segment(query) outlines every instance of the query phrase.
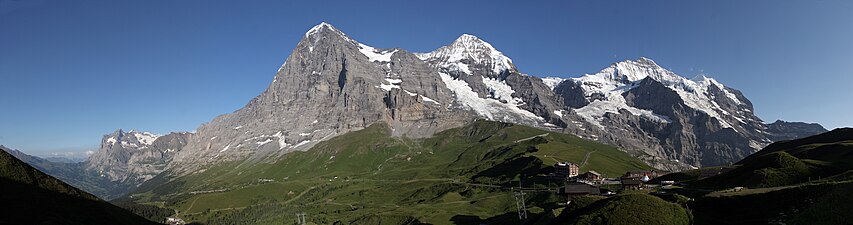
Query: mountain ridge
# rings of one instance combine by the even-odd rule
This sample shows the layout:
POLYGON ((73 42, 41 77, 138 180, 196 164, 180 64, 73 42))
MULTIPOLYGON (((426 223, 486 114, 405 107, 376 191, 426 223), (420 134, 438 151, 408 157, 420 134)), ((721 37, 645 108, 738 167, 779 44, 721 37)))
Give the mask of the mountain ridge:
MULTIPOLYGON (((249 159, 247 163, 271 162, 280 156, 291 152, 308 150, 318 142, 380 122, 388 124, 394 136, 429 137, 435 133, 483 119, 531 126, 546 130, 558 131, 613 145, 659 169, 673 170, 710 165, 733 163, 772 141, 803 136, 826 130, 818 125, 780 122, 768 125, 754 115, 751 102, 738 91, 705 76, 688 79, 665 69, 649 58, 616 62, 596 73, 569 79, 541 78, 522 73, 509 58, 489 43, 473 35, 464 34, 449 44, 427 53, 413 53, 400 48, 376 48, 357 41, 330 24, 324 22, 308 30, 278 70, 266 89, 242 108, 219 116, 204 124, 170 148, 150 148, 140 159, 154 160, 156 167, 127 166, 132 155, 116 147, 109 147, 92 155, 90 169, 117 181, 122 180, 137 185, 165 172, 180 176, 200 172, 213 165, 249 159), (805 132, 797 127, 808 127, 805 132)), ((101 146, 117 146, 108 144, 109 138, 105 137, 101 146)))

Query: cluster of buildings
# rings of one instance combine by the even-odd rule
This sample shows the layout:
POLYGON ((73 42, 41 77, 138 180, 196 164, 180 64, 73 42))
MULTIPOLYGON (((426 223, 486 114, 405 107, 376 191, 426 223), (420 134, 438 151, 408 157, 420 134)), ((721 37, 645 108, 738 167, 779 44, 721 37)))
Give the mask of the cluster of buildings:
POLYGON ((577 164, 569 162, 559 162, 554 165, 554 171, 551 175, 552 179, 564 182, 564 187, 558 188, 558 194, 567 196, 578 195, 599 195, 603 193, 599 187, 603 179, 601 174, 595 171, 588 171, 580 174, 580 166, 577 164))
POLYGON ((579 182, 593 184, 600 184, 603 178, 601 174, 595 171, 590 171, 583 173, 579 173, 579 165, 569 162, 559 162, 554 165, 555 172, 551 174, 553 179, 560 180, 572 182, 579 182))
POLYGON ((620 182, 623 190, 638 190, 645 189, 647 184, 650 180, 655 178, 659 176, 658 172, 653 170, 641 170, 639 171, 633 171, 625 172, 627 173, 620 178, 620 182))
POLYGON ((557 193, 565 196, 588 195, 600 195, 613 193, 608 190, 600 188, 601 184, 620 185, 622 190, 641 190, 647 188, 647 182, 664 174, 654 170, 648 170, 630 171, 618 178, 614 179, 606 179, 599 173, 595 171, 588 171, 580 174, 580 165, 569 162, 559 162, 554 165, 554 172, 550 174, 553 179, 563 181, 565 185, 558 189, 557 193))

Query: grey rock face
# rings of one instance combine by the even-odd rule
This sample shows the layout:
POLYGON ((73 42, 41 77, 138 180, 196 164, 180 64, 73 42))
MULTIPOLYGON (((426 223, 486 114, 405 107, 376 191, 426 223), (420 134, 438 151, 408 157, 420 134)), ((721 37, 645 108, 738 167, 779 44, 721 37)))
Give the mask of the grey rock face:
MULTIPOLYGON (((562 97, 562 101, 565 106, 573 108, 580 108, 589 104, 589 100, 586 96, 582 88, 582 84, 578 82, 560 82, 554 89, 555 94, 562 97)), ((599 96, 594 93, 589 99, 602 100, 599 96)))
POLYGON ((182 152, 178 154, 169 167, 181 172, 194 171, 201 166, 217 162, 247 159, 260 161, 293 151, 306 150, 318 142, 346 132, 361 129, 375 122, 382 121, 392 126, 395 135, 418 137, 461 125, 471 118, 466 112, 451 111, 448 107, 453 98, 435 70, 412 54, 400 49, 377 49, 357 42, 329 24, 323 23, 311 29, 303 38, 279 70, 270 86, 243 108, 232 113, 220 116, 197 129, 197 133, 182 152))

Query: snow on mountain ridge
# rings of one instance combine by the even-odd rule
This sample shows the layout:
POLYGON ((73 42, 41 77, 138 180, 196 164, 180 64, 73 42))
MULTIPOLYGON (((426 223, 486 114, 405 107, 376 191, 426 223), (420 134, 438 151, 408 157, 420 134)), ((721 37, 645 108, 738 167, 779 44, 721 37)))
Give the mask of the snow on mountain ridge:
POLYGON ((399 50, 394 49, 392 50, 387 50, 381 51, 377 49, 370 46, 365 45, 361 43, 358 43, 359 51, 363 54, 368 57, 369 61, 374 62, 384 62, 386 63, 391 61, 391 56, 399 50))
POLYGON ((330 24, 325 22, 321 22, 321 23, 313 27, 306 32, 304 38, 309 39, 314 39, 309 46, 309 52, 312 52, 314 47, 320 38, 315 38, 316 35, 325 30, 328 30, 344 38, 347 42, 351 43, 357 47, 361 53, 365 56, 372 62, 389 63, 392 55, 398 51, 397 49, 392 49, 384 50, 372 47, 359 42, 351 38, 347 35, 330 24))
POLYGON ((515 91, 504 81, 492 78, 483 77, 482 80, 488 89, 490 94, 488 97, 496 99, 502 102, 505 102, 512 105, 517 106, 525 104, 521 99, 516 97, 512 97, 512 95, 515 91))
POLYGON ((120 129, 104 139, 103 142, 107 145, 113 145, 119 142, 123 147, 130 148, 144 148, 153 144, 161 135, 154 134, 149 132, 143 132, 132 130, 126 132, 120 129))
MULTIPOLYGON (((448 74, 439 71, 440 78, 454 94, 457 103, 465 107, 490 120, 503 121, 512 121, 512 116, 519 115, 530 122, 535 123, 544 121, 544 119, 526 110, 519 108, 511 102, 503 102, 493 98, 480 98, 471 88, 468 83, 463 80, 454 78, 448 74)), ((502 92, 502 97, 506 97, 506 92, 502 92)), ((504 88, 502 91, 506 91, 504 88)))
POLYGON ((151 145, 156 139, 160 137, 160 135, 156 135, 148 132, 131 132, 131 133, 141 144, 146 145, 151 145))
POLYGON ((441 67, 450 68, 458 68, 469 75, 473 74, 468 70, 470 61, 477 64, 485 65, 489 65, 495 74, 499 74, 504 71, 513 69, 512 60, 496 49, 490 44, 473 35, 467 34, 463 34, 449 45, 440 48, 434 51, 427 53, 414 53, 417 57, 423 60, 439 58, 443 59, 441 67))
MULTIPOLYGON (((705 113, 712 117, 717 118, 723 128, 729 128, 733 126, 721 118, 721 113, 729 116, 730 112, 724 110, 713 100, 708 92, 709 86, 714 85, 724 92, 728 98, 738 104, 743 104, 735 95, 727 90, 725 86, 713 79, 702 76, 695 80, 688 79, 662 67, 649 58, 643 57, 637 60, 627 60, 615 63, 595 74, 588 74, 578 78, 573 78, 569 80, 579 83, 591 105, 598 100, 614 101, 614 104, 592 106, 597 107, 607 106, 601 110, 581 109, 576 110, 587 118, 604 116, 596 114, 626 108, 633 113, 638 109, 625 105, 622 93, 632 89, 640 81, 646 77, 650 77, 663 84, 677 93, 687 106, 705 113)), ((636 115, 648 116, 647 112, 636 115)))
POLYGON ((558 84, 568 79, 564 78, 558 77, 544 77, 542 78, 541 78, 544 84, 549 87, 552 91, 555 89, 558 84))
POLYGON ((498 121, 518 123, 532 125, 540 125, 545 122, 544 118, 520 107, 527 104, 507 82, 505 75, 512 74, 522 76, 528 76, 518 73, 510 58, 504 55, 490 44, 475 36, 468 34, 463 34, 449 45, 441 47, 429 53, 414 53, 416 57, 429 63, 438 68, 441 79, 454 95, 456 103, 463 108, 473 111, 482 118, 498 121))
POLYGON ((320 24, 316 25, 310 29, 305 33, 305 37, 308 37, 317 33, 321 30, 321 29, 326 28, 330 29, 335 30, 334 27, 329 24, 325 22, 321 22, 320 24))

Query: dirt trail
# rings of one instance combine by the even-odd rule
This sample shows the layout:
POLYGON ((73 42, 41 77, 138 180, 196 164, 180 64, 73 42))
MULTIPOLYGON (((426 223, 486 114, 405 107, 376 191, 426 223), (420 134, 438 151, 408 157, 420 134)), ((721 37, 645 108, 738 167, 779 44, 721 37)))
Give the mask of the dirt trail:
POLYGON ((585 157, 583 161, 579 167, 582 167, 586 165, 591 154, 597 151, 598 150, 596 150, 586 153, 585 157))
POLYGON ((546 133, 542 134, 526 138, 522 139, 521 139, 514 141, 514 143, 518 143, 524 141, 530 140, 537 137, 544 137, 549 135, 549 133, 546 133))

